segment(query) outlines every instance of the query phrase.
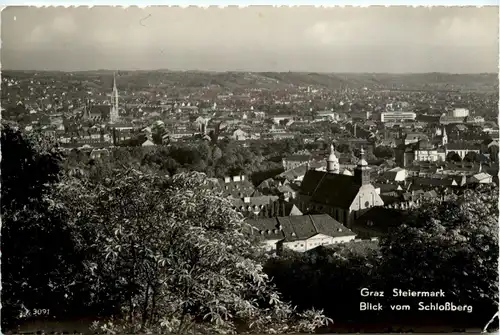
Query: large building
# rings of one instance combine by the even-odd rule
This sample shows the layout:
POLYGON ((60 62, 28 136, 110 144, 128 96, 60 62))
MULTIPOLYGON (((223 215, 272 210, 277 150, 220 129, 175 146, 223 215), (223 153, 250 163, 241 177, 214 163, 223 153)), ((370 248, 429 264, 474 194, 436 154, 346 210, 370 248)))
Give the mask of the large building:
POLYGON ((458 118, 464 118, 468 116, 469 116, 469 110, 465 108, 456 108, 452 111, 451 116, 458 118))
POLYGON ((364 157, 364 151, 362 148, 360 158, 357 165, 354 170, 354 175, 338 174, 338 170, 331 152, 328 157, 327 166, 327 172, 319 171, 309 170, 304 177, 296 202, 300 210, 305 213, 310 211, 328 214, 349 228, 352 222, 368 209, 372 207, 385 205, 383 201, 375 188, 371 183, 370 178, 370 169, 364 157))
POLYGON ((349 242, 355 240, 356 234, 328 215, 322 214, 317 215, 303 215, 282 217, 251 219, 247 221, 251 227, 252 233, 261 236, 264 248, 269 251, 280 251, 284 248, 290 249, 299 252, 304 252, 325 245, 329 245, 349 242))
POLYGON ((416 113, 412 112, 395 111, 392 111, 388 112, 384 112, 380 114, 380 121, 383 123, 387 122, 404 121, 412 121, 416 119, 416 113))
POLYGON ((452 115, 442 114, 439 121, 441 125, 457 124, 461 124, 464 123, 465 119, 465 117, 459 116, 454 116, 452 112, 452 115))

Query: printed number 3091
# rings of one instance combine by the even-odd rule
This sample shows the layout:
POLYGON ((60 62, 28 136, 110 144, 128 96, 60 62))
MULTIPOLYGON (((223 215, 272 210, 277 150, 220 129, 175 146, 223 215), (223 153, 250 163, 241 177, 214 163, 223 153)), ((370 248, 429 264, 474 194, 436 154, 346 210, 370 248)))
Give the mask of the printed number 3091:
POLYGON ((33 315, 38 316, 44 315, 48 315, 50 314, 50 310, 48 309, 34 309, 33 311, 33 315))

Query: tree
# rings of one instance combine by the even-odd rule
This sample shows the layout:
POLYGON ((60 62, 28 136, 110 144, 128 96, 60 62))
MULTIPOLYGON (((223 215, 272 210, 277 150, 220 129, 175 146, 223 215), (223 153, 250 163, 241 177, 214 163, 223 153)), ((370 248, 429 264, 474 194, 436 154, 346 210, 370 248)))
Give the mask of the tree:
POLYGON ((479 154, 476 152, 469 152, 465 155, 464 160, 464 161, 477 163, 481 162, 481 158, 479 154))
POLYGON ((393 158, 395 154, 394 151, 391 147, 385 146, 378 146, 374 148, 373 153, 377 158, 385 158, 383 159, 393 158))
POLYGON ((453 162, 461 162, 462 160, 459 154, 453 151, 452 151, 448 153, 446 157, 446 161, 453 162))
POLYGON ((2 185, 1 192, 2 238, 1 242, 2 254, 2 326, 8 328, 18 320, 20 312, 30 315, 34 309, 50 309, 52 316, 70 313, 73 297, 82 291, 80 286, 74 282, 75 273, 78 272, 79 256, 74 251, 70 235, 59 217, 50 213, 47 200, 50 200, 50 185, 57 182, 59 178, 62 153, 43 137, 35 133, 26 135, 8 126, 2 126, 1 142, 2 154, 2 185))
POLYGON ((404 224, 381 240, 381 249, 384 259, 384 274, 392 273, 387 279, 387 286, 419 290, 424 286, 428 291, 444 289, 446 293, 445 301, 452 301, 456 304, 464 303, 473 304, 476 315, 485 318, 480 322, 485 322, 498 308, 498 204, 498 191, 495 186, 478 191, 466 190, 461 195, 451 195, 447 201, 442 202, 436 199, 427 201, 419 208, 412 211, 404 224))
POLYGON ((214 147, 212 154, 212 160, 215 162, 222 158, 222 153, 221 149, 216 146, 214 147))
POLYGON ((360 241, 337 246, 319 247, 305 253, 298 253, 287 249, 279 258, 272 258, 266 263, 265 270, 272 278, 286 299, 290 300, 300 308, 309 308, 313 306, 324 309, 327 315, 335 315, 336 320, 340 322, 348 320, 357 320, 359 324, 366 322, 369 316, 359 310, 359 290, 363 287, 369 287, 375 289, 376 285, 375 281, 379 252, 378 243, 370 241, 360 241))
POLYGON ((335 148, 339 151, 339 152, 348 154, 352 154, 353 152, 353 148, 350 144, 342 143, 335 148))
POLYGON ((281 301, 278 293, 262 270, 260 252, 249 235, 243 234, 247 228, 240 215, 232 209, 230 202, 205 187, 206 177, 201 173, 180 174, 169 178, 133 169, 123 170, 118 169, 98 183, 87 179, 66 178, 57 189, 58 201, 53 209, 65 213, 79 248, 86 256, 85 262, 88 282, 95 294, 118 302, 121 312, 114 321, 99 326, 102 330, 122 332, 167 332, 182 333, 193 331, 216 333, 239 332, 280 332, 311 331, 327 322, 326 318, 314 310, 296 314, 289 304, 281 301))
POLYGON ((488 148, 488 152, 490 156, 490 160, 495 163, 498 163, 499 159, 499 148, 497 145, 493 145, 488 148))
POLYGON ((155 144, 159 145, 164 144, 163 135, 164 137, 167 133, 165 126, 163 122, 157 122, 153 124, 152 129, 152 139, 155 144))

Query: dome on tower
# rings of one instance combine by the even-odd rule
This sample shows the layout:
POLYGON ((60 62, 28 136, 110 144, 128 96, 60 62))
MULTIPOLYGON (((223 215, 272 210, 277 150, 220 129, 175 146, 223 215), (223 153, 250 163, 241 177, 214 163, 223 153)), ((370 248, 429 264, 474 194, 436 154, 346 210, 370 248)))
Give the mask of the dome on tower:
POLYGON ((333 143, 330 148, 330 152, 328 158, 328 160, 326 161, 333 162, 338 162, 338 158, 336 157, 334 148, 333 143))

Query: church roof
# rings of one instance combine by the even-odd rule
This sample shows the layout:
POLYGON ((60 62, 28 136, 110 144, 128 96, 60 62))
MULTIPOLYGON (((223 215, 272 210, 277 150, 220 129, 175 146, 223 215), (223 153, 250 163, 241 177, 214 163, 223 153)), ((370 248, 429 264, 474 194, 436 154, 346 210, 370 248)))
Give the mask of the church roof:
POLYGON ((360 189, 360 185, 357 185, 353 176, 338 174, 332 174, 327 172, 310 170, 306 174, 301 184, 301 193, 311 197, 311 201, 314 202, 334 205, 341 208, 349 208, 354 200, 360 189))

